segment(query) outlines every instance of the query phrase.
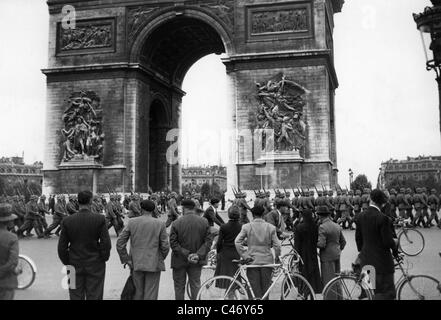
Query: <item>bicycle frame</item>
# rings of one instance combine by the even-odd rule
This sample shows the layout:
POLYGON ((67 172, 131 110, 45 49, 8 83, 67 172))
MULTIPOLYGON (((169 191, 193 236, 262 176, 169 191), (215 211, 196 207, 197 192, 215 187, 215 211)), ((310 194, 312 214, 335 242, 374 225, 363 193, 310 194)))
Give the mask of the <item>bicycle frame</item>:
MULTIPOLYGON (((396 283, 395 286, 396 289, 400 288, 403 284, 404 282, 408 282, 411 289, 418 297, 421 301, 421 298, 423 298, 419 292, 414 288, 411 281, 412 277, 404 268, 403 265, 403 261, 398 261, 398 265, 396 266, 402 273, 402 274, 396 283)), ((397 294, 396 298, 398 299, 398 290, 395 291, 397 291, 396 295, 397 294)))
MULTIPOLYGON (((269 264, 267 265, 240 265, 233 278, 236 281, 240 282, 241 279, 245 281, 246 286, 245 288, 249 290, 252 296, 252 300, 258 300, 256 297, 246 273, 247 269, 256 268, 265 268, 263 267, 272 268, 281 268, 282 272, 279 273, 276 277, 272 279, 272 283, 265 293, 260 299, 263 300, 267 298, 272 290, 276 283, 282 276, 287 275, 291 286, 294 286, 294 284, 288 270, 281 264, 269 264)), ((229 292, 232 288, 234 284, 233 281, 225 292, 229 292)))

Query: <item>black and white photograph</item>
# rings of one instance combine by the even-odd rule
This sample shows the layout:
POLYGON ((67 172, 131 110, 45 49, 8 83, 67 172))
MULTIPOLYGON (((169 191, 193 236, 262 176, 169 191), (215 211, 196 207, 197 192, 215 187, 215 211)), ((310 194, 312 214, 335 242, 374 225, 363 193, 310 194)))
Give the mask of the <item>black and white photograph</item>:
POLYGON ((368 300, 441 300, 441 0, 0 0, 0 300, 125 300, 173 301, 161 308, 175 319, 259 317, 268 319, 275 310, 268 304, 275 300, 282 301, 278 308, 295 309, 295 301, 307 300, 313 309, 314 300, 363 300, 362 309, 370 309, 368 300))

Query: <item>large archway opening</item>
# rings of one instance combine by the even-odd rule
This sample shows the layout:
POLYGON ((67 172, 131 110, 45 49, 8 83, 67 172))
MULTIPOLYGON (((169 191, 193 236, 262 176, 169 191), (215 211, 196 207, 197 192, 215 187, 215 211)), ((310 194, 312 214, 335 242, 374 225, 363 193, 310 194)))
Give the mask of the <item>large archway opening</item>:
MULTIPOLYGON (((196 125, 209 120, 202 117, 196 118, 194 122, 182 121, 183 108, 182 104, 185 93, 182 89, 183 80, 190 68, 203 57, 214 54, 219 55, 227 52, 224 40, 215 26, 195 17, 190 17, 185 15, 167 19, 152 29, 147 33, 139 51, 139 63, 142 68, 147 71, 148 77, 143 78, 139 88, 140 98, 138 103, 139 117, 148 120, 139 122, 139 139, 144 141, 136 143, 143 149, 138 151, 135 161, 135 189, 142 191, 150 189, 155 192, 166 189, 180 191, 181 187, 181 168, 185 161, 182 151, 186 147, 182 145, 182 125, 196 125), (171 162, 167 155, 167 149, 175 142, 179 144, 178 162, 171 162), (167 133, 173 129, 180 129, 181 136, 175 140, 167 141, 167 133), (162 99, 154 99, 158 95, 162 99)), ((210 77, 210 71, 206 70, 200 76, 210 77)), ((200 90, 196 87, 191 90, 200 90)), ((213 115, 217 111, 213 109, 213 115)))

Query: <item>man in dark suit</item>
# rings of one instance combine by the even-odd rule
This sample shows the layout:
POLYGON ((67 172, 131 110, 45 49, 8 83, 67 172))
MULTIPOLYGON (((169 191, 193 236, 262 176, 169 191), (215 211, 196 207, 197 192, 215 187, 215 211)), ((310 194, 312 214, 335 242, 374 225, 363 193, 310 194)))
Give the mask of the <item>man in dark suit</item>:
POLYGON ((206 264, 206 260, 211 244, 210 228, 206 219, 200 216, 195 213, 195 203, 191 200, 182 200, 183 211, 184 215, 172 223, 170 234, 170 244, 172 249, 171 266, 173 270, 173 276, 175 291, 175 296, 176 300, 184 300, 186 280, 187 275, 190 284, 192 299, 194 300, 200 288, 200 279, 202 266, 206 264))
POLYGON ((380 211, 386 204, 388 199, 383 191, 376 189, 371 192, 370 196, 371 202, 369 208, 361 214, 357 222, 356 235, 355 233, 357 247, 360 254, 361 267, 368 265, 375 267, 376 283, 375 295, 374 299, 379 300, 394 300, 396 295, 394 281, 394 263, 392 253, 396 258, 398 255, 398 250, 396 242, 393 237, 391 219, 380 211))
POLYGON ((90 191, 83 191, 78 194, 78 199, 80 207, 79 212, 65 218, 62 223, 61 232, 58 247, 58 255, 63 264, 67 266, 73 266, 75 269, 75 288, 69 289, 70 300, 102 300, 103 296, 106 264, 110 255, 111 243, 106 223, 104 216, 91 213, 90 209, 93 195, 90 191))
POLYGON ((122 232, 117 241, 117 251, 123 264, 128 264, 133 272, 133 280, 136 290, 134 300, 157 300, 158 296, 161 271, 165 271, 165 266, 164 261, 168 254, 170 249, 165 223, 162 221, 153 217, 156 206, 154 202, 150 200, 145 200, 141 202, 142 216, 130 219, 127 225, 122 232), (130 256, 127 251, 126 245, 130 238, 130 256))
POLYGON ((217 211, 217 209, 219 206, 220 200, 216 198, 214 198, 210 200, 210 205, 206 210, 204 214, 204 218, 206 218, 208 222, 210 227, 214 227, 214 223, 216 223, 219 227, 225 223, 223 219, 219 215, 217 211))

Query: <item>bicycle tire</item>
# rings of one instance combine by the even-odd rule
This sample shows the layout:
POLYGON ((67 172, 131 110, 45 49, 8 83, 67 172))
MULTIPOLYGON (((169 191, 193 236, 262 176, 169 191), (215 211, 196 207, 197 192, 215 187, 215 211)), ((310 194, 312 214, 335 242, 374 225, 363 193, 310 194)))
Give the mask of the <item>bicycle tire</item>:
POLYGON ((196 300, 231 300, 227 298, 236 298, 233 300, 249 300, 248 290, 238 281, 233 278, 228 276, 216 276, 207 280, 202 284, 200 289, 197 295, 196 300), (217 299, 212 295, 204 294, 208 289, 215 287, 219 293, 216 292, 217 299), (216 283, 222 280, 227 282, 227 288, 220 288, 216 287, 216 283), (235 291, 231 291, 232 288, 235 291), (231 295, 228 294, 231 292, 231 295))
POLYGON ((424 250, 425 244, 425 239, 421 232, 415 229, 407 229, 401 231, 398 237, 398 241, 399 247, 402 252, 408 256, 416 256, 420 254, 424 250), (415 242, 415 249, 413 250, 413 245, 415 242))
POLYGON ((407 279, 402 282, 397 290, 397 300, 441 300, 441 287, 439 281, 433 277, 425 275, 417 275, 415 276, 411 276, 407 279), (418 282, 425 282, 429 286, 425 286, 423 290, 419 286, 418 282), (415 292, 416 289, 419 292, 415 292))
POLYGON ((328 282, 323 291, 323 300, 362 300, 364 299, 369 300, 373 300, 373 295, 372 291, 363 284, 361 280, 357 279, 355 276, 345 275, 341 275, 328 282), (348 291, 348 283, 352 283, 352 286, 354 289, 348 291), (356 287, 357 290, 354 294, 353 291, 356 287), (344 290, 338 288, 341 286, 344 290))
POLYGON ((281 300, 315 300, 315 293, 312 287, 308 281, 300 274, 295 272, 285 276, 282 282, 281 300), (293 289, 288 277, 291 277, 292 283, 296 289, 297 295, 296 293, 292 294, 293 289))
POLYGON ((22 290, 24 290, 28 288, 34 283, 36 276, 37 270, 34 262, 28 257, 24 255, 19 255, 18 264, 16 269, 18 274, 17 276, 18 284, 17 289, 22 290))

